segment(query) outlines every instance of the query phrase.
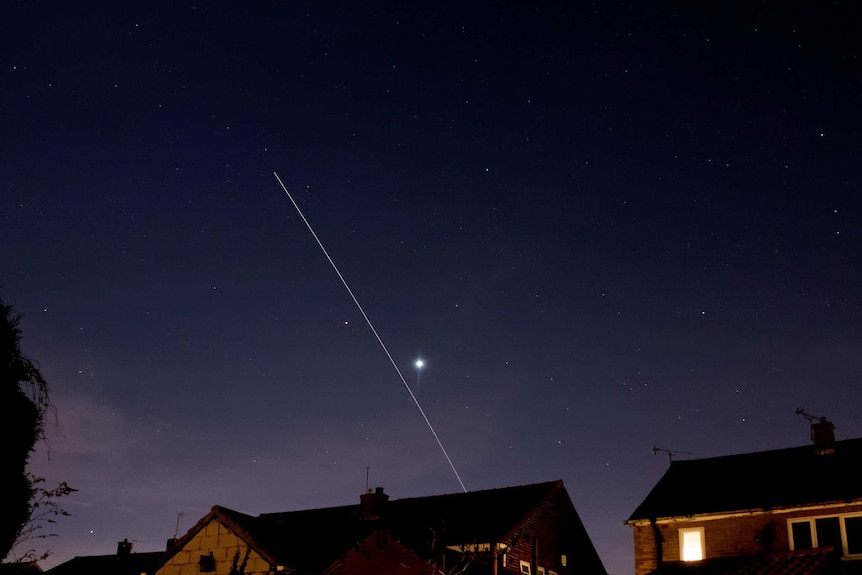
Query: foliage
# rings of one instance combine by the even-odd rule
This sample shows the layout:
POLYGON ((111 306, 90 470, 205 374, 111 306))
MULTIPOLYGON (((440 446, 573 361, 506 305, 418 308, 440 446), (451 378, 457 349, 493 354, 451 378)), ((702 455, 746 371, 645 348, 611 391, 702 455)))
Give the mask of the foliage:
POLYGON ((30 513, 27 521, 21 529, 12 547, 16 561, 37 561, 46 559, 50 554, 50 550, 37 554, 36 550, 32 548, 22 553, 14 551, 25 543, 36 540, 41 540, 56 536, 56 533, 48 533, 44 531, 47 526, 57 523, 55 517, 70 516, 70 513, 61 508, 56 499, 69 495, 77 490, 69 486, 66 482, 62 482, 52 489, 43 488, 44 478, 27 473, 32 495, 29 504, 30 513))
POLYGON ((41 530, 46 523, 54 522, 52 517, 67 514, 56 505, 56 499, 74 491, 65 482, 50 490, 42 487, 43 479, 26 472, 26 465, 37 441, 44 438, 44 427, 47 414, 52 411, 47 385, 36 363, 25 356, 20 349, 21 331, 19 326, 21 317, 0 299, 0 447, 0 485, 4 486, 0 494, 0 558, 5 558, 16 544, 35 538, 43 538, 41 530))
POLYGON ((245 575, 245 571, 247 566, 248 560, 251 552, 251 548, 246 548, 246 551, 241 563, 239 563, 240 555, 239 549, 238 548, 233 557, 232 564, 231 569, 230 567, 229 575, 245 575))

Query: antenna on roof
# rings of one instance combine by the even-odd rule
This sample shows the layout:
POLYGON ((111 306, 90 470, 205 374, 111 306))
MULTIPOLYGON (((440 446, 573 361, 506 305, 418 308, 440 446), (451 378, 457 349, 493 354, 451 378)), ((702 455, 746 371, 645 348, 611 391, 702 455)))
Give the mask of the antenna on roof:
POLYGON ((184 512, 179 512, 177 516, 176 526, 174 535, 174 539, 176 539, 178 535, 179 527, 181 518, 184 516, 184 512))
POLYGON ((808 421, 813 423, 817 421, 821 418, 808 414, 805 410, 801 408, 797 408, 795 411, 795 414, 804 416, 808 421))
POLYGON ((672 460, 673 456, 683 454, 691 455, 691 452, 676 450, 671 450, 660 448, 654 445, 651 451, 653 455, 657 455, 658 452, 667 453, 669 464, 672 460))
POLYGON ((799 407, 794 413, 804 416, 809 421, 811 432, 811 439, 815 446, 816 453, 819 455, 828 455, 835 452, 835 448, 834 425, 824 416, 816 417, 809 414, 799 407))

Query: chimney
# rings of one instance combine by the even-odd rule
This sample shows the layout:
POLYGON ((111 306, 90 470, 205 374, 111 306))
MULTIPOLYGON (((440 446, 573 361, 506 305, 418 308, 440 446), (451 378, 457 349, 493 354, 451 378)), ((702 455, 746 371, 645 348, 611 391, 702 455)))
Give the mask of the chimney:
POLYGON ((117 552, 117 559, 122 560, 128 559, 130 557, 132 550, 132 543, 125 539, 118 543, 117 552))
POLYGON ((380 519, 384 508, 389 498, 384 492, 383 487, 377 487, 373 493, 370 489, 366 493, 360 496, 359 519, 367 521, 380 519))
POLYGON ((811 438, 815 445, 815 452, 819 455, 827 455, 835 453, 835 448, 834 425, 824 417, 820 417, 818 423, 811 423, 811 438))
POLYGON ((170 551, 175 547, 178 542, 178 540, 175 536, 171 538, 167 539, 166 546, 166 551, 170 551))

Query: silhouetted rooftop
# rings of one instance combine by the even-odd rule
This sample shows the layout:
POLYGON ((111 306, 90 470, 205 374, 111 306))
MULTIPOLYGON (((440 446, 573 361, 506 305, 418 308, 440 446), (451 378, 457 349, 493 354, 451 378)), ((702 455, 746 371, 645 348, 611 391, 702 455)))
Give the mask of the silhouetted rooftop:
POLYGON ((754 510, 765 510, 862 500, 862 483, 858 478, 858 471, 862 465, 862 438, 835 442, 835 452, 827 455, 817 455, 815 445, 703 459, 673 461, 668 470, 630 517, 630 521, 754 510))
POLYGON ((47 571, 46 574, 55 575, 139 575, 143 573, 151 574, 155 572, 158 562, 165 552, 148 552, 144 553, 132 553, 124 557, 120 557, 116 554, 95 556, 77 556, 70 560, 60 564, 47 571))
POLYGON ((37 561, 25 561, 23 562, 18 562, 0 563, 0 575, 39 575, 43 572, 37 561))
MULTIPOLYGON (((517 537, 516 529, 537 507, 557 494, 563 494, 567 505, 572 504, 560 480, 545 483, 480 491, 384 501, 379 519, 362 519, 360 504, 336 507, 263 514, 255 517, 217 506, 193 528, 175 548, 180 549, 186 540, 216 515, 270 561, 303 572, 319 572, 378 529, 383 529, 422 557, 430 557, 432 541, 438 551, 449 545, 504 542, 507 538, 517 537)), ((576 548, 571 550, 572 556, 580 558, 588 573, 603 573, 604 569, 572 505, 571 513, 577 525, 569 527, 570 532, 565 534, 576 548)), ((170 552, 163 560, 169 560, 170 552)))

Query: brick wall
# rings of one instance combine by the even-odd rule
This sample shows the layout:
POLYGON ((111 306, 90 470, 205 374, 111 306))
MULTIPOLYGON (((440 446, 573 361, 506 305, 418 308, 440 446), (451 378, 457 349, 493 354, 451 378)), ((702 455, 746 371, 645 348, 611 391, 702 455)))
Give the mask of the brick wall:
MULTIPOLYGON (((788 512, 761 512, 743 516, 709 520, 693 521, 682 521, 658 525, 664 539, 662 556, 664 562, 680 561, 679 529, 704 527, 705 558, 758 554, 768 551, 788 551, 789 547, 787 520, 792 518, 835 515, 841 513, 852 513, 862 511, 862 505, 827 509, 803 510, 788 512)), ((654 531, 650 525, 632 525, 634 542, 635 564, 635 575, 644 575, 658 566, 654 531)))
MULTIPOLYGON (((499 542, 509 546, 506 555, 505 572, 520 573, 520 560, 545 569, 546 575, 552 570, 559 575, 605 575, 605 571, 600 559, 567 493, 563 490, 559 490, 541 504, 524 520, 515 534, 510 539, 499 542)), ((538 575, 537 568, 533 575, 538 575)))
POLYGON ((654 532, 650 525, 636 525, 632 527, 634 542, 635 575, 644 575, 658 567, 657 554, 654 532))
POLYGON ((271 566, 259 554, 252 550, 217 519, 213 519, 180 550, 158 571, 156 575, 229 575, 234 559, 238 552, 238 567, 246 560, 245 574, 250 575, 268 574, 271 566), (214 559, 215 571, 211 573, 201 573, 200 566, 200 556, 212 554, 214 559))

